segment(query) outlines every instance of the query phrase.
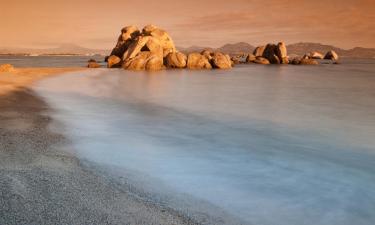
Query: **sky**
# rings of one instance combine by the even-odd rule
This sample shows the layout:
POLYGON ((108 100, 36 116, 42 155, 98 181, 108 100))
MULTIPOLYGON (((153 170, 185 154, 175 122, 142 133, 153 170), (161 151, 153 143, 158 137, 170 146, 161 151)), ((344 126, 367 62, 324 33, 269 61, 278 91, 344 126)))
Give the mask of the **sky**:
POLYGON ((359 46, 375 48, 375 0, 225 0, 191 0, 187 1, 175 0, 100 0, 0 0, 0 47, 50 48, 69 43, 76 44, 89 48, 106 49, 113 48, 122 27, 134 24, 140 28, 148 24, 154 24, 166 30, 173 38, 177 46, 187 47, 193 45, 201 46, 218 47, 226 43, 247 42, 253 45, 258 45, 273 42, 284 41, 288 44, 299 42, 315 42, 334 45, 346 49, 359 46))

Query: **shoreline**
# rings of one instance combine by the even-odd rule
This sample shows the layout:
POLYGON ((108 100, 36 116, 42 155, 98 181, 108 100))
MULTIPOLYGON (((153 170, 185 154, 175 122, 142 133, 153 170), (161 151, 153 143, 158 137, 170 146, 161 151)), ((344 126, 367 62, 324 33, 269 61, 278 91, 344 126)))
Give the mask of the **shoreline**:
POLYGON ((17 68, 12 72, 0 72, 0 95, 3 95, 12 91, 23 88, 27 88, 35 82, 41 79, 53 76, 59 75, 70 72, 83 71, 89 69, 82 67, 68 67, 64 68, 50 67, 31 67, 27 68, 17 68))
MULTIPOLYGON (((0 224, 153 224, 196 224, 189 219, 168 208, 137 198, 133 193, 124 191, 118 188, 107 179, 96 174, 82 165, 79 159, 71 153, 72 147, 67 139, 61 134, 53 132, 48 128, 52 119, 47 115, 51 108, 38 96, 29 87, 33 82, 46 77, 73 71, 85 70, 87 68, 28 68, 26 69, 19 69, 14 73, 9 73, 5 76, 19 76, 9 80, 7 89, 2 88, 0 95, 0 214, 0 224)), ((0 84, 5 81, 3 72, 0 76, 0 84)))

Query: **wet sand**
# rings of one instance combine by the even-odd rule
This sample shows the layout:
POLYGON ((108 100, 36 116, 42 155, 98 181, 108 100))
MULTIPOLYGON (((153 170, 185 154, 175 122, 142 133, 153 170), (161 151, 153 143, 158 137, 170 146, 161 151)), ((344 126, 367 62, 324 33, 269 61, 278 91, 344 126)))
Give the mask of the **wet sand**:
POLYGON ((47 114, 50 109, 43 100, 27 87, 34 81, 44 77, 63 72, 78 70, 83 68, 69 69, 48 69, 19 69, 15 74, 0 74, 0 86, 2 91, 0 95, 0 225, 17 224, 107 224, 194 224, 193 222, 174 211, 141 198, 124 188, 120 188, 104 177, 95 174, 81 163, 71 152, 74 152, 67 139, 49 129, 51 121, 47 114), (7 80, 6 76, 16 76, 7 80))

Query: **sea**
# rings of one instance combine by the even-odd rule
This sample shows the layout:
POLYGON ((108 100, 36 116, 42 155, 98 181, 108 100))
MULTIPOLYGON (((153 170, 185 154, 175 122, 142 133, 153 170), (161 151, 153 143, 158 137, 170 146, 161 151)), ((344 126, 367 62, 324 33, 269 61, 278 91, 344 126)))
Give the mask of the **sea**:
MULTIPOLYGON (((52 127, 66 135, 72 143, 78 157, 95 171, 123 185, 128 185, 140 197, 175 210, 202 224, 305 225, 375 225, 375 59, 343 59, 340 64, 321 64, 317 66, 265 65, 250 64, 237 66, 230 70, 168 70, 157 72, 133 72, 120 69, 98 69, 69 73, 40 81, 32 89, 52 107, 50 115, 58 124, 52 127)), ((67 57, 58 59, 54 57, 20 62, 20 66, 48 66, 52 65, 71 66, 77 65, 76 58, 67 57)), ((80 59, 79 64, 85 64, 87 60, 80 59)), ((0 64, 5 59, 0 57, 0 64)))

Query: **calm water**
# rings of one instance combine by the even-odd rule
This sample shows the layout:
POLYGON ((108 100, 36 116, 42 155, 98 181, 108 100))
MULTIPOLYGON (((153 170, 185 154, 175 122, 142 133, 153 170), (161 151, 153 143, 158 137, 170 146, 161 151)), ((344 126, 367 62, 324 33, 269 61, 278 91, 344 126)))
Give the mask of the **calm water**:
POLYGON ((175 70, 152 73, 101 69, 89 72, 71 74, 42 81, 34 88, 55 110, 51 115, 65 126, 63 130, 71 139, 80 157, 109 169, 114 168, 132 178, 131 182, 142 186, 143 192, 155 196, 155 200, 194 216, 200 213, 224 220, 218 223, 236 224, 292 225, 375 224, 375 64, 371 61, 356 61, 338 65, 302 66, 267 66, 255 65, 241 66, 229 71, 199 71, 175 70))

